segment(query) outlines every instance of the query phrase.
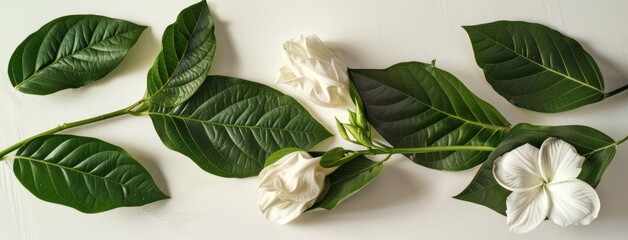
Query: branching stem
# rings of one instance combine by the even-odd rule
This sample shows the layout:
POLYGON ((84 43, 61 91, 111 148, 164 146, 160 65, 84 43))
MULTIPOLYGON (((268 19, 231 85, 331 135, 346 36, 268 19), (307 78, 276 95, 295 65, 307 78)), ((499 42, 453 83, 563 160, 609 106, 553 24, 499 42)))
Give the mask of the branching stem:
POLYGON ((492 151, 496 148, 489 146, 433 146, 431 147, 427 147, 405 148, 377 148, 369 149, 365 150, 355 151, 355 153, 363 155, 371 155, 388 154, 388 155, 400 153, 402 154, 425 153, 436 152, 459 151, 492 151))

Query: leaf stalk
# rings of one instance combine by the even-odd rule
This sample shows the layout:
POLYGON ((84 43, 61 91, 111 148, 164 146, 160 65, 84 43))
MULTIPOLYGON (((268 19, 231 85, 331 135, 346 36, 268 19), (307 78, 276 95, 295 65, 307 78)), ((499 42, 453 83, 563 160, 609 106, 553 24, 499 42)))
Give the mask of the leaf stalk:
POLYGON ((61 131, 80 126, 92 123, 97 122, 131 113, 133 109, 145 102, 145 98, 127 107, 116 111, 115 111, 86 119, 67 123, 63 123, 54 128, 48 130, 38 134, 25 139, 8 147, 0 152, 0 161, 4 160, 6 155, 14 151, 30 141, 39 137, 53 134, 61 131))
POLYGON ((624 91, 624 90, 628 89, 628 84, 626 85, 624 85, 624 86, 610 92, 605 94, 605 98, 608 98, 613 96, 624 91))

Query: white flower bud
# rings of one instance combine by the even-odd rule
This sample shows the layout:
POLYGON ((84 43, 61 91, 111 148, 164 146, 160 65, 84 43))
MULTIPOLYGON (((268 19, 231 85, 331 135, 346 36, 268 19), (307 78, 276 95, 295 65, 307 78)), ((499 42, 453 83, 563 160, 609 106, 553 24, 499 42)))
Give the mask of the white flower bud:
POLYGON ((260 200, 260 209, 264 215, 268 220, 278 224, 285 224, 293 220, 303 213, 307 209, 312 206, 324 188, 325 176, 336 170, 334 169, 321 167, 319 163, 321 157, 313 158, 305 151, 296 151, 285 155, 271 165, 267 166, 261 171, 259 175, 261 182, 259 187, 261 191, 260 200))
POLYGON ((277 83, 289 84, 307 97, 312 101, 320 105, 329 107, 338 106, 345 106, 350 102, 348 68, 345 62, 343 54, 339 50, 327 47, 323 43, 316 35, 309 35, 290 40, 284 43, 285 53, 289 60, 288 64, 280 69, 280 76, 277 83))

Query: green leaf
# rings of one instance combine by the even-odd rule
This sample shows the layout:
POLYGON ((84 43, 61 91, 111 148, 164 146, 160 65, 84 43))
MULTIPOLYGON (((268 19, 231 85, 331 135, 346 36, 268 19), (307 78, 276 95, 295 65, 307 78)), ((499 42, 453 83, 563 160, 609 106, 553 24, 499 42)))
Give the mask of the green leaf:
POLYGON ((321 166, 326 167, 334 167, 332 166, 325 166, 324 164, 333 162, 342 157, 345 155, 346 151, 343 147, 336 147, 329 150, 322 155, 320 162, 321 162, 321 166))
POLYGON ((579 154, 586 157, 579 178, 594 187, 599 183, 605 170, 612 160, 615 154, 617 144, 613 139, 601 132, 586 126, 558 126, 554 127, 546 126, 538 126, 526 124, 517 124, 509 133, 502 143, 491 154, 488 159, 479 170, 475 177, 466 189, 454 198, 475 203, 486 206, 505 216, 506 206, 506 199, 510 192, 499 185, 494 178, 492 171, 494 160, 505 153, 510 151, 526 143, 530 143, 538 148, 544 140, 550 137, 555 137, 563 140, 573 145, 579 154))
POLYGON ((302 149, 298 148, 283 148, 273 153, 267 158, 265 162, 264 167, 271 165, 279 160, 283 157, 290 153, 299 151, 303 151, 302 149))
POLYGON ((585 51, 578 42, 562 34, 543 25, 524 22, 499 21, 491 23, 464 27, 470 38, 475 54, 476 61, 483 70, 488 81, 498 93, 515 105, 526 109, 543 112, 559 112, 572 109, 603 100, 605 96, 604 91, 604 83, 600 70, 591 55, 585 51))
MULTIPOLYGON (((497 146, 509 129, 509 122, 492 106, 476 96, 451 74, 428 64, 417 62, 399 63, 385 70, 350 69, 350 76, 363 101, 364 113, 370 123, 389 143, 398 148, 461 145, 476 146, 497 146)), ((412 161, 430 168, 456 171, 470 168, 484 161, 490 152, 470 151, 424 153, 407 155, 412 161)))
POLYGON ((71 15, 58 18, 46 24, 38 30, 27 37, 15 50, 9 62, 8 72, 11 83, 18 90, 25 93, 41 95, 50 94, 64 89, 81 87, 102 78, 114 69, 123 60, 130 48, 134 45, 141 34, 146 27, 123 20, 94 15, 71 15))
POLYGON ((19 149, 16 155, 13 167, 15 175, 22 184, 26 188, 37 197, 45 201, 56 203, 71 207, 86 213, 96 213, 124 206, 138 206, 168 198, 158 189, 150 175, 137 161, 121 148, 94 138, 66 135, 47 135, 28 142, 19 149))
POLYGON ((329 188, 324 196, 309 209, 322 208, 332 210, 339 204, 363 188, 376 178, 380 173, 383 167, 383 163, 374 162, 363 156, 360 156, 340 166, 340 167, 327 177, 329 180, 329 188))
POLYGON ((196 93, 187 101, 176 107, 163 107, 152 105, 148 110, 158 135, 166 146, 187 156, 203 169, 213 174, 225 177, 245 177, 257 175, 261 171, 268 156, 279 149, 293 147, 307 150, 332 135, 322 126, 294 99, 266 86, 245 80, 221 76, 209 76, 196 93))
POLYGON ((174 23, 166 28, 162 38, 162 49, 149 72, 147 84, 148 98, 151 104, 169 107, 178 105, 185 101, 192 96, 208 75, 216 47, 216 39, 214 33, 214 22, 208 8, 207 4, 204 0, 181 11, 174 23))

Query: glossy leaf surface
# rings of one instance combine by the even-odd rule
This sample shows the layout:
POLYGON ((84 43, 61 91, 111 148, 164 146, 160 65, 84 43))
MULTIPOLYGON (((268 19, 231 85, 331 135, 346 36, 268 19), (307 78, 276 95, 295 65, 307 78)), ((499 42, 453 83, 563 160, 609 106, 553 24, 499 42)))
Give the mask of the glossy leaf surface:
POLYGON ((202 1, 181 11, 174 23, 165 29, 162 39, 162 49, 148 74, 147 88, 150 104, 168 107, 175 106, 183 102, 193 95, 208 74, 216 47, 216 39, 214 33, 214 22, 207 5, 206 1, 202 1))
MULTIPOLYGON (((509 129, 509 123, 495 108, 472 93, 453 75, 432 65, 418 62, 408 62, 397 64, 384 70, 350 69, 350 76, 364 104, 364 113, 370 123, 389 143, 398 148, 410 147, 464 145, 481 146, 497 146, 509 129)), ((442 170, 462 170, 470 168, 485 161, 490 152, 470 151, 423 153, 406 155, 413 161, 427 167, 442 170)))
POLYGON ((323 208, 329 210, 334 209, 337 205, 368 185, 371 182, 380 174, 383 167, 383 163, 374 162, 363 156, 360 156, 342 165, 331 174, 328 176, 329 182, 328 181, 329 187, 324 196, 310 208, 323 208))
POLYGON ((19 91, 31 94, 44 95, 70 88, 79 88, 102 78, 114 69, 123 60, 130 48, 134 45, 141 34, 146 27, 123 20, 94 15, 71 15, 58 18, 46 24, 37 31, 28 36, 15 50, 9 62, 8 72, 11 83, 19 91))
POLYGON ((506 207, 506 199, 511 192, 501 187, 496 181, 492 173, 493 163, 496 158, 526 143, 529 143, 539 148, 543 141, 550 137, 555 137, 563 140, 573 145, 579 154, 586 157, 579 178, 594 187, 598 185, 605 170, 612 160, 615 154, 617 145, 613 139, 603 133, 589 127, 583 126, 559 126, 555 127, 545 126, 538 126, 526 124, 520 124, 515 126, 501 144, 491 154, 486 162, 482 166, 468 187, 455 198, 487 206, 501 214, 505 215, 506 207))
POLYGON ((470 37, 477 63, 484 71, 487 80, 499 94, 517 106, 531 110, 543 112, 559 112, 572 109, 604 99, 604 80, 598 67, 591 55, 585 51, 577 41, 545 26, 538 24, 523 22, 499 21, 491 23, 464 27, 470 37))
POLYGON ((208 76, 206 81, 189 100, 175 107, 163 107, 152 105, 149 110, 149 114, 162 141, 166 146, 187 156, 203 169, 213 174, 225 177, 245 177, 257 175, 262 168, 269 155, 282 148, 294 147, 306 150, 332 135, 322 126, 295 100, 269 87, 245 80, 221 76, 208 76))
POLYGON ((86 213, 96 213, 124 206, 139 206, 167 198, 158 188, 148 172, 133 158, 121 148, 94 138, 65 135, 47 135, 28 142, 19 149, 16 155, 13 167, 16 176, 25 188, 39 198, 46 201, 65 205, 86 213))

